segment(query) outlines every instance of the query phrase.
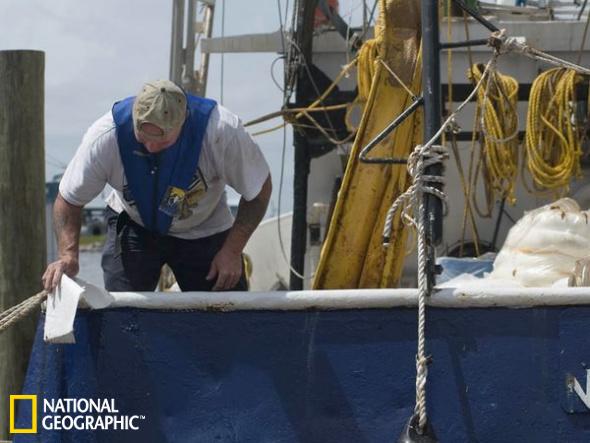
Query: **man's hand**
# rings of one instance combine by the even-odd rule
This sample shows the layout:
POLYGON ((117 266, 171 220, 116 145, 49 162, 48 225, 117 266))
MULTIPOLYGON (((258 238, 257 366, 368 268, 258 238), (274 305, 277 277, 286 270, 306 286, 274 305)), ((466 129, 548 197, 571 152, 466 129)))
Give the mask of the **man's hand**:
POLYGON ((44 289, 51 293, 56 288, 60 281, 63 274, 65 274, 70 277, 74 277, 79 271, 79 263, 77 258, 69 256, 65 256, 54 262, 49 264, 42 278, 44 289))
POLYGON ((216 282, 212 289, 213 291, 226 290, 230 289, 236 286, 241 276, 243 263, 241 253, 232 252, 228 247, 222 247, 212 261, 210 269, 206 278, 208 280, 212 280, 217 276, 216 282))
POLYGON ((217 276, 217 280, 212 290, 221 290, 233 288, 238 282, 242 272, 243 263, 241 254, 248 240, 264 216, 269 202, 272 190, 271 176, 268 175, 258 195, 249 201, 245 200, 242 196, 240 200, 237 215, 235 221, 226 238, 224 244, 212 261, 211 267, 206 279, 211 280, 217 276))

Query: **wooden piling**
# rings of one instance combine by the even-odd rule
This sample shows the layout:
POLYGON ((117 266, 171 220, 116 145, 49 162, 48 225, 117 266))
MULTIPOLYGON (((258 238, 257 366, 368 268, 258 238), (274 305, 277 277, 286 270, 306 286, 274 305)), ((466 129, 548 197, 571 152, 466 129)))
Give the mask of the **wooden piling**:
MULTIPOLYGON (((44 53, 40 51, 16 50, 12 51, 0 51, 0 313, 42 290, 41 276, 46 266, 44 126, 44 53)), ((0 440, 8 438, 8 424, 9 396, 21 392, 35 330, 36 318, 27 318, 0 335, 0 440)))

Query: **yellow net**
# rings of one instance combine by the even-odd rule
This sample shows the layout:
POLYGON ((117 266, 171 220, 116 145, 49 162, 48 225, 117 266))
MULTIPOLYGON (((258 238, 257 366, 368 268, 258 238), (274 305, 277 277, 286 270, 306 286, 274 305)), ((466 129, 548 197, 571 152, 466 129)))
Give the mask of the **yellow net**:
MULTIPOLYGON (((367 41, 360 50, 357 67, 358 75, 359 102, 364 104, 364 110, 343 180, 314 281, 315 289, 392 287, 398 285, 405 257, 406 229, 398 217, 395 221, 391 243, 387 249, 382 247, 382 236, 385 217, 391 203, 409 186, 405 165, 373 164, 363 164, 357 159, 363 147, 378 134, 398 115, 411 104, 413 95, 418 95, 421 88, 420 18, 419 2, 412 0, 380 0, 380 13, 373 40, 367 41)), ((371 152, 372 157, 407 157, 414 147, 422 141, 422 115, 418 112, 407 119, 371 152)))

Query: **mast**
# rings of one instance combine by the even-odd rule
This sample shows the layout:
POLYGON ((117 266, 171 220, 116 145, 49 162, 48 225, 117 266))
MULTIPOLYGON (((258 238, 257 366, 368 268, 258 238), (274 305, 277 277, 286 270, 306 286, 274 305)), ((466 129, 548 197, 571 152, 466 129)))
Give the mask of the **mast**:
POLYGON ((212 34, 215 0, 173 0, 171 42, 169 79, 175 83, 183 87, 186 91, 199 96, 204 96, 206 91, 209 60, 209 52, 202 52, 199 69, 195 69, 195 55, 196 47, 202 36, 206 38, 211 38, 212 34), (201 21, 197 20, 197 8, 200 4, 203 16, 201 21))
MULTIPOLYGON (((440 53, 439 22, 438 12, 439 1, 421 0, 422 41, 423 47, 423 70, 424 126, 424 142, 430 140, 437 132, 441 124, 441 111, 440 53)), ((432 286, 434 282, 434 248, 440 241, 442 237, 442 203, 440 199, 426 192, 424 198, 425 209, 423 222, 426 228, 426 244, 428 248, 426 271, 432 286)), ((427 168, 426 174, 438 176, 442 174, 443 168, 440 163, 427 168)))
MULTIPOLYGON (((297 274, 304 275, 305 265, 305 255, 307 240, 307 208, 308 180, 311 159, 309 142, 306 135, 295 129, 294 134, 294 181, 293 186, 294 192, 291 249, 291 269, 289 286, 291 290, 303 290, 303 280, 297 274)), ((318 0, 303 0, 298 5, 299 9, 294 12, 297 16, 297 26, 295 34, 296 45, 301 49, 301 62, 298 68, 295 99, 298 105, 314 94, 306 65, 312 63, 312 46, 314 13, 317 6, 318 0)))

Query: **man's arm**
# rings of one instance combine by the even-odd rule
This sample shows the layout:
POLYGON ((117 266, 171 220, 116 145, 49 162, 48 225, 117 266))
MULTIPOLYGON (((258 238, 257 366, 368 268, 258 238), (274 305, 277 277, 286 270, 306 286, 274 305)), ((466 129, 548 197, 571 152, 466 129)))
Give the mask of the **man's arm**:
POLYGON ((54 227, 58 243, 58 251, 59 257, 57 261, 49 264, 42 278, 43 285, 46 290, 51 291, 58 285, 63 273, 71 277, 75 276, 79 270, 79 243, 82 215, 82 207, 69 204, 59 193, 54 204, 53 215, 54 227))
POLYGON ((263 218, 266 212, 272 191, 272 186, 270 174, 269 174, 258 195, 253 199, 248 201, 243 198, 240 199, 236 219, 222 247, 213 260, 207 277, 207 281, 217 277, 213 290, 220 290, 229 289, 235 286, 239 281, 242 271, 242 259, 241 254, 252 234, 263 218))

